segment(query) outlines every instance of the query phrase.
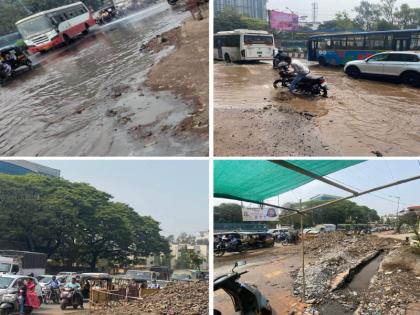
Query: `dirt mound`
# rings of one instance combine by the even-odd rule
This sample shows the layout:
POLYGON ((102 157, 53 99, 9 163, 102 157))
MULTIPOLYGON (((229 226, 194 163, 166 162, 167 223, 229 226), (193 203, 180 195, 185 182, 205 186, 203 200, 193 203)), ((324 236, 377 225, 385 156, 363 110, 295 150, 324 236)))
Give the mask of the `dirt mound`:
POLYGON ((132 303, 120 307, 98 312, 97 315, 116 315, 120 314, 131 315, 152 314, 173 315, 177 314, 194 315, 208 314, 208 304, 209 284, 206 280, 202 282, 191 282, 170 284, 165 288, 159 291, 159 293, 146 297, 137 303, 132 303))

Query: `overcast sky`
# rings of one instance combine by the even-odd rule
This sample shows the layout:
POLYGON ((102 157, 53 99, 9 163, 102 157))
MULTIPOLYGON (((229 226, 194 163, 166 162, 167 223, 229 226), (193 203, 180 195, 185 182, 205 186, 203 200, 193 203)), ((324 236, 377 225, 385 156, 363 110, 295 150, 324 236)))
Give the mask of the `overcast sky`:
POLYGON ((119 201, 129 205, 142 215, 149 215, 161 223, 164 235, 177 234, 182 232, 193 233, 208 230, 209 193, 208 162, 204 161, 79 161, 38 161, 33 162, 61 170, 61 177, 76 182, 83 182, 88 183, 95 187, 112 195, 115 201, 119 201))
MULTIPOLYGON (((341 11, 346 11, 352 15, 354 14, 353 9, 360 4, 361 0, 344 0, 340 1, 334 0, 317 0, 318 6, 318 21, 323 21, 331 19, 334 17, 336 12, 341 11)), ((312 20, 312 8, 311 4, 315 1, 313 0, 268 0, 267 8, 271 10, 277 9, 281 11, 286 11, 287 13, 286 7, 288 7, 297 14, 301 16, 308 16, 307 22, 312 20)), ((404 3, 406 3, 412 7, 420 7, 420 0, 398 0, 397 3, 398 6, 404 3)), ((370 2, 375 3, 379 3, 381 0, 370 0, 370 2)))
MULTIPOLYGON (((352 188, 356 188, 356 191, 361 191, 390 183, 398 180, 420 175, 420 162, 416 160, 396 161, 377 160, 373 161, 367 161, 332 174, 327 177, 352 188)), ((420 180, 382 190, 368 195, 350 199, 358 204, 365 205, 374 209, 381 215, 386 214, 392 214, 396 213, 397 207, 397 199, 389 196, 400 196, 400 209, 409 206, 420 205, 420 180)), ((277 205, 282 205, 287 202, 299 202, 299 200, 305 201, 318 194, 329 194, 337 196, 348 196, 348 193, 318 181, 314 181, 292 191, 271 199, 267 202, 277 205)), ((215 199, 215 205, 219 204, 223 202, 234 202, 230 200, 215 199)))

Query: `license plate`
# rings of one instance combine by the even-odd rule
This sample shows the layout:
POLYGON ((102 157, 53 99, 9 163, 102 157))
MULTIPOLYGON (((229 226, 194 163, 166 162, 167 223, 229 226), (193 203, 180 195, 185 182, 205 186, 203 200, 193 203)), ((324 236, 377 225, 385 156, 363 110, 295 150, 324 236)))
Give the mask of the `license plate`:
POLYGON ((262 52, 257 52, 258 55, 262 55, 262 52))

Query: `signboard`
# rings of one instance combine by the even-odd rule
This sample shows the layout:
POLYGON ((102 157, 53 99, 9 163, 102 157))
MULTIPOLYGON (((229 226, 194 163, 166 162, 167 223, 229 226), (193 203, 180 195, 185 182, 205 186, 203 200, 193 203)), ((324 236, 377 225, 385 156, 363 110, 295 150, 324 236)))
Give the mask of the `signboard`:
POLYGON ((278 220, 279 212, 281 210, 274 208, 270 207, 266 207, 260 208, 262 207, 254 208, 247 208, 243 207, 242 210, 242 214, 243 220, 244 222, 257 221, 276 221, 278 220))
POLYGON ((285 12, 281 12, 273 10, 271 11, 270 12, 270 24, 271 28, 276 30, 283 31, 297 31, 299 28, 299 17, 298 15, 285 12))

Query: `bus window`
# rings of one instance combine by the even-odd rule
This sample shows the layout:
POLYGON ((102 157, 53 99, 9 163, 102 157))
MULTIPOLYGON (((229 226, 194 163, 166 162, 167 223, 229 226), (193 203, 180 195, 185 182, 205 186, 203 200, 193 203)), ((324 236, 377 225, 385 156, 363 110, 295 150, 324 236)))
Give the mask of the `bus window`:
POLYGON ((362 36, 348 36, 347 39, 347 48, 350 49, 360 49, 364 47, 364 37, 362 36))
POLYGON ((346 37, 344 36, 340 37, 333 37, 332 40, 331 44, 331 48, 339 49, 343 49, 346 48, 346 37))
POLYGON ((386 49, 385 40, 385 36, 383 35, 378 35, 374 34, 372 35, 368 35, 366 39, 366 48, 369 49, 375 50, 378 49, 386 49))
POLYGON ((331 39, 329 38, 323 38, 319 40, 319 49, 324 50, 330 48, 331 48, 331 39))
POLYGON ((413 34, 411 38, 410 49, 411 50, 420 50, 420 34, 413 34))
POLYGON ((225 39, 224 46, 229 47, 239 47, 240 45, 240 35, 230 35, 232 36, 227 36, 225 39))
POLYGON ((271 36, 252 35, 244 35, 244 42, 246 45, 257 44, 273 45, 273 37, 271 36))

